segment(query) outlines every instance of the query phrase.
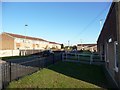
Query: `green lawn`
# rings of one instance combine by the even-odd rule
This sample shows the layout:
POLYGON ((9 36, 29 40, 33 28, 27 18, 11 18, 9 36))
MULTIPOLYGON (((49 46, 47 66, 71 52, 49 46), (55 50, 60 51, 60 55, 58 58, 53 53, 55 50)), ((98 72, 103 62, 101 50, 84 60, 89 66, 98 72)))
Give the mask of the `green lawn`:
POLYGON ((107 82, 101 66, 91 65, 77 63, 67 62, 60 62, 58 63, 57 63, 48 67, 49 68, 45 68, 40 71, 37 72, 29 76, 23 77, 25 78, 20 79, 17 81, 13 81, 9 84, 8 88, 99 88, 106 89, 107 85, 107 82))

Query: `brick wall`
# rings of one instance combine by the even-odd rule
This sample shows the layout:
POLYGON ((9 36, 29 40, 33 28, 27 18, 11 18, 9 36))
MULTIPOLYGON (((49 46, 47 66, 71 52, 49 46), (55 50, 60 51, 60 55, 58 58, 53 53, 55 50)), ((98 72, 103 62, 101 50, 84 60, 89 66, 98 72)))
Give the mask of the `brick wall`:
POLYGON ((14 48, 14 38, 11 38, 13 37, 6 35, 8 34, 1 34, 0 37, 0 50, 13 50, 14 48))
POLYGON ((119 79, 118 77, 119 81, 119 89, 120 87, 120 1, 118 4, 118 10, 117 8, 118 12, 117 16, 118 14, 117 19, 118 20, 117 23, 118 28, 117 26, 118 30, 117 34, 118 38, 118 45, 119 43, 118 48, 118 57, 119 61, 118 59, 119 67, 118 65, 119 73, 118 72, 119 79))
MULTIPOLYGON (((118 56, 118 52, 116 52, 115 48, 115 42, 117 41, 118 43, 118 40, 119 42, 118 37, 120 34, 118 34, 118 30, 117 26, 118 28, 118 24, 117 20, 118 22, 118 18, 117 14, 118 15, 120 16, 120 13, 119 15, 117 9, 119 10, 120 10, 120 8, 118 9, 117 6, 118 3, 114 3, 116 2, 112 3, 111 7, 106 20, 103 27, 98 39, 97 43, 98 47, 98 52, 104 57, 106 58, 104 58, 106 62, 106 66, 108 70, 112 77, 119 86, 120 80, 120 75, 117 74, 119 73, 115 71, 115 59, 117 54, 118 56), (116 53, 116 56, 115 54, 116 53)), ((119 6, 120 7, 120 3, 119 6)), ((120 66, 120 63, 119 64, 120 66)))

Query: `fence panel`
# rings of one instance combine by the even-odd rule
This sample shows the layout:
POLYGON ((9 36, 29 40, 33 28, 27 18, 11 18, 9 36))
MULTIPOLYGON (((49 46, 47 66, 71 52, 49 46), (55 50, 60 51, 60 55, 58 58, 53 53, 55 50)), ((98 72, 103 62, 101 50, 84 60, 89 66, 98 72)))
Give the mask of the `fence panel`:
POLYGON ((10 67, 9 63, 4 63, 2 66, 2 86, 3 88, 9 84, 10 80, 10 68, 8 67, 10 67))
POLYGON ((89 54, 75 53, 63 53, 62 55, 62 59, 63 61, 67 61, 80 62, 90 63, 90 64, 94 62, 101 62, 100 57, 99 55, 92 53, 93 54, 89 54))
POLYGON ((61 60, 61 54, 56 54, 52 55, 48 56, 50 57, 36 58, 32 60, 19 63, 7 62, 6 63, 2 65, 2 80, 3 88, 5 88, 9 83, 10 82, 14 80, 16 80, 22 77, 33 73, 41 69, 57 62, 61 60))
POLYGON ((60 54, 55 54, 54 57, 54 63, 55 63, 62 60, 62 53, 60 54))

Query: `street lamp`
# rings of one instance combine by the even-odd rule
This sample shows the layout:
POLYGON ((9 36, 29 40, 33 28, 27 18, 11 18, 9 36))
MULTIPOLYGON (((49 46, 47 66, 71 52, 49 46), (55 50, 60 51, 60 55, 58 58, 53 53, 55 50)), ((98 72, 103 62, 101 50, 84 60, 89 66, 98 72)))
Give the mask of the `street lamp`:
POLYGON ((25 44, 25 56, 26 54, 26 29, 27 31, 26 27, 29 25, 25 24, 25 42, 24 40, 25 44))

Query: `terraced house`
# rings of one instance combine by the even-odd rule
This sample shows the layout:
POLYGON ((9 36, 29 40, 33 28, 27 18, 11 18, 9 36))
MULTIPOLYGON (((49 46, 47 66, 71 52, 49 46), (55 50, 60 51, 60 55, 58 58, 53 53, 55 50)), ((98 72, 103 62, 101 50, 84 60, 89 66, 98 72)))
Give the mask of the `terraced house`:
POLYGON ((54 49, 61 49, 61 44, 54 42, 49 42, 49 48, 54 49))
POLYGON ((0 41, 0 50, 26 50, 26 51, 30 50, 28 51, 33 50, 31 51, 36 50, 43 50, 53 48, 53 47, 57 49, 61 49, 61 44, 57 43, 53 42, 55 43, 52 42, 52 46, 51 47, 51 42, 40 38, 38 38, 26 36, 15 34, 3 32, 0 36, 1 40, 0 41))
POLYGON ((98 39, 97 43, 98 47, 98 51, 101 56, 101 58, 102 56, 104 61, 105 59, 105 64, 106 70, 109 74, 111 78, 120 89, 120 2, 113 2, 110 9, 105 22, 101 32, 98 39))
POLYGON ((77 44, 77 50, 88 50, 92 52, 96 51, 95 52, 98 50, 97 49, 97 44, 77 44))

